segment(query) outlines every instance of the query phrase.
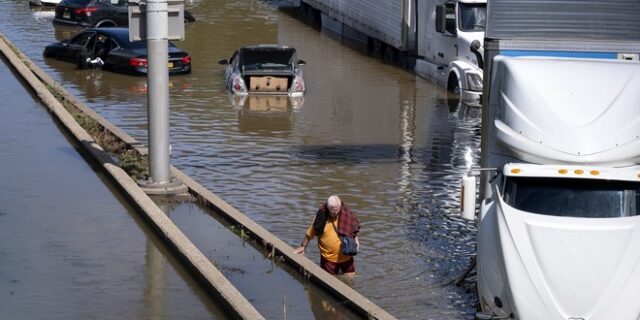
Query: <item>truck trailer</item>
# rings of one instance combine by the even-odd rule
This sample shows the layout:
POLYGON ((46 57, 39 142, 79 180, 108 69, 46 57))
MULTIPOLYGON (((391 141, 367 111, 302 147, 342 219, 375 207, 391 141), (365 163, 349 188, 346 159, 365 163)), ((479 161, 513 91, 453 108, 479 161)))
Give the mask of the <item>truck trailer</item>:
MULTIPOLYGON (((567 1, 491 0, 488 5, 488 20, 485 38, 485 56, 481 161, 480 180, 477 244, 477 285, 481 312, 476 315, 480 319, 640 319, 640 301, 636 296, 640 283, 640 141, 640 5, 637 0, 567 1)), ((476 185, 471 171, 463 180, 463 210, 468 218, 474 218, 476 185)))
POLYGON ((316 16, 315 11, 321 18, 322 27, 352 39, 366 44, 371 53, 389 63, 412 70, 418 75, 428 79, 444 87, 458 96, 467 104, 480 105, 482 91, 483 41, 486 19, 486 0, 459 0, 455 1, 427 0, 301 0, 301 4, 310 17, 316 16))

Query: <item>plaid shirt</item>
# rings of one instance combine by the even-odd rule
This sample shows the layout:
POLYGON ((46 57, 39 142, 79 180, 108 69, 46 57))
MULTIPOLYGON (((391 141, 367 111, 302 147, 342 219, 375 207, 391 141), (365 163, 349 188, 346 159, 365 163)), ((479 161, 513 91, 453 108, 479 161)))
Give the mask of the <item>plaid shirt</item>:
MULTIPOLYGON (((353 237, 357 236, 360 228, 359 221, 355 213, 350 210, 346 204, 342 201, 341 206, 339 214, 338 229, 337 227, 338 234, 353 237)), ((313 224, 316 235, 321 235, 328 216, 329 216, 329 212, 327 208, 326 203, 320 206, 313 224)))
POLYGON ((355 213, 354 213, 348 208, 344 202, 342 202, 341 209, 339 215, 338 230, 338 234, 353 237, 357 236, 360 227, 358 218, 355 213))

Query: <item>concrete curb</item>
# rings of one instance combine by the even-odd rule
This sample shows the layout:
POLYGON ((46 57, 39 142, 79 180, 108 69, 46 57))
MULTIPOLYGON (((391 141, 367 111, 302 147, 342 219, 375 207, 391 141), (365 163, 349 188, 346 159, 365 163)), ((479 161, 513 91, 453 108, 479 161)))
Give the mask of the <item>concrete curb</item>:
MULTIPOLYGON (((300 270, 303 275, 323 288, 339 299, 345 301, 346 305, 365 318, 372 319, 397 319, 390 314, 335 277, 325 272, 315 263, 303 255, 293 253, 293 248, 262 227, 200 184, 174 167, 171 167, 172 174, 183 182, 189 188, 189 192, 197 197, 233 223, 242 226, 247 232, 248 236, 263 244, 266 250, 271 252, 272 259, 278 255, 284 259, 286 263, 300 270)), ((147 152, 146 147, 102 117, 90 108, 72 96, 30 60, 22 55, 21 58, 28 67, 27 72, 53 88, 58 88, 63 98, 70 102, 81 111, 92 118, 113 134, 145 156, 147 152)), ((0 32, 0 41, 4 38, 0 32)), ((254 317, 250 319, 259 319, 254 317)))
MULTIPOLYGON (((13 67, 32 88, 47 107, 67 129, 87 152, 104 168, 143 212, 146 218, 153 223, 153 227, 184 261, 188 263, 188 268, 196 272, 198 276, 206 280, 209 287, 215 291, 215 295, 219 297, 225 308, 237 318, 244 319, 265 319, 262 315, 255 309, 209 260, 177 227, 166 215, 138 186, 122 169, 115 164, 111 158, 75 120, 60 103, 23 62, 23 60, 28 61, 24 55, 21 60, 16 53, 10 48, 4 35, 0 34, 0 50, 13 67)), ((33 64, 29 62, 33 69, 33 64)))

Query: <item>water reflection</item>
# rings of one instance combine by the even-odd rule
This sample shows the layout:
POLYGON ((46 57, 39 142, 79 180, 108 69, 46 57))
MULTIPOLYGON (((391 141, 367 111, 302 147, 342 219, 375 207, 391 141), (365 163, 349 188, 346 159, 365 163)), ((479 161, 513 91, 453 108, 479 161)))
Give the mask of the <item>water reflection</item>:
POLYGON ((305 292, 310 303, 313 314, 316 319, 321 319, 344 320, 352 319, 353 315, 344 312, 344 307, 337 308, 336 304, 341 302, 336 302, 336 300, 323 291, 319 290, 316 288, 311 289, 309 288, 305 288, 305 292))
POLYGON ((270 111, 278 112, 285 111, 288 109, 298 109, 302 107, 304 103, 304 97, 293 97, 282 95, 234 95, 230 94, 229 99, 232 105, 237 109, 241 109, 246 106, 249 110, 259 112, 272 112, 270 111))
POLYGON ((49 22, 53 20, 55 16, 55 12, 53 7, 31 7, 31 11, 33 12, 33 16, 35 20, 40 22, 42 21, 49 22))
POLYGON ((304 97, 272 96, 251 95, 245 96, 239 96, 229 95, 233 105, 237 111, 238 117, 238 127, 241 132, 254 132, 263 135, 281 134, 292 131, 293 126, 294 112, 301 107, 304 101, 304 97))

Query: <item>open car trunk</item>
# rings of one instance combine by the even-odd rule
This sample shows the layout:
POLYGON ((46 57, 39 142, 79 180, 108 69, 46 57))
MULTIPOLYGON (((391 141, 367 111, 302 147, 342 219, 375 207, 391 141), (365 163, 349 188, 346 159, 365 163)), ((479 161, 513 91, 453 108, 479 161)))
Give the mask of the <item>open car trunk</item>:
POLYGON ((286 94, 289 90, 289 86, 291 82, 291 76, 271 76, 251 75, 245 77, 245 83, 249 84, 248 88, 250 92, 261 93, 284 93, 286 94))

